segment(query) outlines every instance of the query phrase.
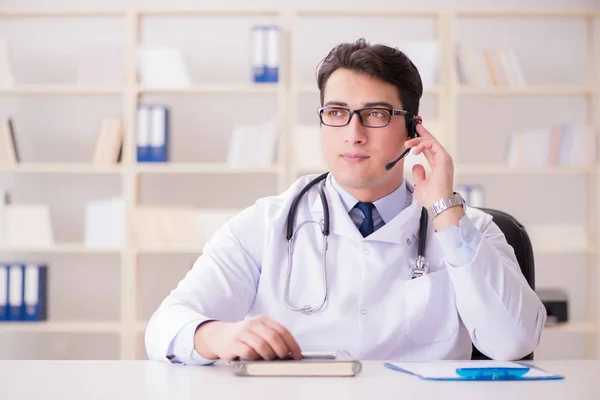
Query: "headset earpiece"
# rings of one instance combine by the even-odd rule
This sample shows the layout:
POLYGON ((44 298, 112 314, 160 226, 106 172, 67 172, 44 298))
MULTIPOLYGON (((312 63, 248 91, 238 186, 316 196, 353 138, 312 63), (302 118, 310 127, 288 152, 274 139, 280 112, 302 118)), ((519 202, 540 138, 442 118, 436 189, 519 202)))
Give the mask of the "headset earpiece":
POLYGON ((407 125, 408 134, 408 138, 415 138, 419 136, 416 129, 417 125, 421 123, 421 121, 417 119, 411 118, 407 125))

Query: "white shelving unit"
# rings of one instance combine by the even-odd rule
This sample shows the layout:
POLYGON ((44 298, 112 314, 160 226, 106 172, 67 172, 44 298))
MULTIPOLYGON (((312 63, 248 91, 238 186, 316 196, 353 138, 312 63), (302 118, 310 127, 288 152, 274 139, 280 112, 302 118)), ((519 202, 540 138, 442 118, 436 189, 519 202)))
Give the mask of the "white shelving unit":
MULTIPOLYGON (((117 254, 120 258, 120 320, 106 322, 88 321, 28 323, 0 323, 0 332, 21 332, 117 333, 120 337, 120 358, 132 360, 146 321, 138 321, 138 265, 140 255, 175 254, 199 255, 198 249, 182 247, 137 248, 134 244, 131 219, 140 195, 140 177, 144 175, 229 174, 234 175, 267 174, 276 177, 278 191, 284 190, 299 174, 321 172, 299 169, 292 163, 289 134, 297 121, 298 95, 318 93, 317 86, 298 83, 296 69, 292 61, 295 23, 303 17, 429 17, 435 20, 437 41, 440 47, 440 65, 451 66, 440 70, 440 79, 436 86, 424 89, 426 94, 435 96, 437 113, 445 131, 446 146, 452 155, 457 153, 457 104, 461 96, 523 96, 540 95, 547 96, 580 95, 597 104, 586 122, 597 126, 600 114, 600 69, 592 66, 600 64, 600 37, 594 37, 593 29, 589 30, 590 40, 596 44, 590 53, 588 83, 580 86, 531 86, 520 89, 462 86, 457 83, 454 59, 454 35, 458 17, 564 18, 584 18, 591 24, 600 24, 600 12, 588 10, 497 10, 361 8, 307 8, 287 10, 273 8, 251 9, 154 9, 120 10, 0 10, 0 19, 109 17, 124 19, 126 27, 126 84, 121 87, 62 85, 25 85, 0 90, 0 96, 21 95, 59 95, 120 96, 123 104, 122 112, 126 123, 122 165, 101 168, 86 164, 54 163, 25 163, 13 168, 1 169, 0 173, 28 174, 114 174, 121 177, 121 188, 126 207, 126 246, 121 249, 89 249, 80 243, 62 243, 50 248, 34 248, 0 249, 4 253, 117 254), (220 163, 173 163, 146 165, 136 163, 134 132, 136 106, 140 97, 148 94, 188 95, 193 94, 271 94, 276 96, 279 109, 285 119, 285 128, 280 142, 278 156, 279 164, 263 168, 230 168, 220 163), (195 16, 212 16, 275 17, 284 33, 283 78, 280 84, 201 84, 179 89, 140 86, 137 80, 135 54, 140 42, 140 28, 145 17, 189 18, 195 16)), ((594 199, 600 199, 599 166, 579 167, 527 168, 502 165, 464 164, 457 162, 455 174, 522 175, 563 175, 584 176, 598 188, 594 199)), ((584 333, 598 350, 594 357, 600 359, 600 295, 588 291, 588 303, 597 302, 597 315, 588 315, 590 321, 546 328, 553 331, 584 333)), ((588 249, 566 252, 588 255, 588 273, 599 268, 600 235, 595 236, 588 249)), ((591 196, 587 201, 588 215, 593 215, 594 200, 591 196)), ((565 254, 553 249, 540 249, 540 254, 565 254)), ((600 226, 600 219, 590 220, 590 233, 593 225, 600 226)), ((600 272, 596 284, 600 289, 600 272)))

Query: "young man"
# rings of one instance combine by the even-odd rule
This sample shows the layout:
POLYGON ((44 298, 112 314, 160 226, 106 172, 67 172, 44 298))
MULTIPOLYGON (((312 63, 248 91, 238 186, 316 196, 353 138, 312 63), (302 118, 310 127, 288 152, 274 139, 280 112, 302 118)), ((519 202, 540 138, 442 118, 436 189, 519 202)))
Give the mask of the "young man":
POLYGON ((493 359, 520 359, 537 347, 546 317, 545 309, 520 272, 513 250, 488 214, 465 207, 461 198, 453 193, 453 160, 423 124, 415 124, 423 86, 417 69, 401 51, 382 45, 371 45, 361 40, 336 46, 323 61, 317 78, 322 100, 319 114, 322 130, 322 142, 331 173, 299 198, 292 223, 293 241, 287 242, 288 214, 296 197, 316 176, 302 177, 281 195, 262 199, 227 222, 207 245, 190 272, 166 298, 150 320, 146 333, 146 345, 149 358, 173 363, 208 364, 217 359, 301 358, 301 351, 347 350, 359 359, 402 360, 470 359, 473 342, 482 353, 493 359), (391 165, 407 147, 417 154, 423 153, 432 169, 428 177, 421 165, 413 167, 414 185, 405 180, 402 161, 391 165), (414 272, 419 245, 423 239, 428 270, 423 274, 414 272), (415 125, 418 137, 407 139, 415 125), (428 226, 422 229, 422 209, 428 226))

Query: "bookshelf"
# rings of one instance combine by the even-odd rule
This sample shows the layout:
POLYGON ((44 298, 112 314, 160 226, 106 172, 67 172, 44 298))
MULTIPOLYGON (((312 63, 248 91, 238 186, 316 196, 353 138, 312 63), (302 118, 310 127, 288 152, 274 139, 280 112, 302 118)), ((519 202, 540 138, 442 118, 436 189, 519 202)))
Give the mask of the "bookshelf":
POLYGON ((458 138, 459 104, 464 99, 480 96, 498 98, 500 102, 507 98, 583 96, 588 104, 587 123, 600 127, 600 67, 600 37, 600 11, 592 10, 478 9, 402 8, 340 8, 312 7, 291 9, 265 8, 180 8, 109 10, 0 10, 0 19, 43 18, 48 19, 117 18, 125 25, 125 83, 120 86, 82 86, 70 84, 50 84, 18 85, 12 88, 0 88, 0 96, 115 96, 121 99, 125 127, 123 159, 121 165, 99 167, 86 163, 24 163, 12 168, 0 168, 0 174, 13 174, 17 180, 26 175, 62 175, 119 176, 121 195, 125 202, 126 234, 125 247, 118 249, 88 249, 83 243, 71 242, 58 243, 53 248, 2 248, 0 252, 39 255, 117 256, 119 264, 119 319, 107 321, 50 321, 39 323, 0 323, 0 332, 77 333, 111 333, 119 336, 119 358, 136 359, 146 321, 139 319, 139 265, 142 257, 169 256, 199 256, 202 249, 187 246, 139 248, 135 245, 131 226, 133 211, 140 202, 140 180, 146 176, 182 176, 219 175, 247 177, 265 175, 275 179, 277 191, 283 191, 299 174, 318 173, 324 169, 298 167, 292 158, 290 135, 299 120, 298 108, 304 96, 317 96, 317 86, 299 81, 299 70, 294 60, 297 23, 304 18, 430 18, 435 26, 435 40, 439 47, 439 65, 450 66, 440 69, 437 84, 425 88, 424 95, 432 97, 438 121, 444 130, 444 144, 454 157, 457 180, 472 175, 492 177, 528 178, 543 177, 584 178, 590 187, 596 188, 583 201, 588 222, 589 244, 582 249, 565 250, 546 248, 536 249, 536 256, 585 256, 587 276, 597 275, 596 281, 587 279, 585 304, 595 304, 596 311, 587 312, 586 320, 546 328, 548 332, 585 334, 587 346, 586 357, 600 359, 600 272, 600 236, 593 227, 600 226, 600 218, 593 209, 600 196, 600 166, 511 167, 502 164, 462 162, 458 157, 460 145, 458 138), (284 127, 279 143, 277 164, 269 167, 231 168, 221 162, 171 162, 163 164, 136 164, 135 139, 135 108, 143 95, 191 96, 214 95, 261 95, 274 96, 278 110, 284 118, 284 127), (173 18, 219 17, 274 18, 283 30, 283 47, 280 84, 229 83, 199 83, 183 88, 145 87, 138 82, 135 53, 142 42, 141 27, 146 18, 173 18), (588 54, 586 83, 582 84, 534 84, 521 88, 472 86, 462 85, 457 81, 454 42, 461 18, 491 18, 580 19, 588 22, 588 38, 591 42, 588 54))

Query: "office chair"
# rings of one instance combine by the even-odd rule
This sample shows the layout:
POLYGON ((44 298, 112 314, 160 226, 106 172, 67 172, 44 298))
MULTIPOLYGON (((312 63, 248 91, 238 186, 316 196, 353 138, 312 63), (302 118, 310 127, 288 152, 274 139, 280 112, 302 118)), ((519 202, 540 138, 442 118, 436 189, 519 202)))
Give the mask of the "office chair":
MULTIPOLYGON (((532 244, 524 226, 517 221, 514 217, 505 212, 493 209, 479 207, 480 210, 489 214, 493 217, 493 221, 505 235, 507 241, 513 248, 522 273, 532 289, 535 290, 535 277, 534 260, 532 244)), ((488 360, 489 358, 482 354, 473 344, 472 360, 488 360)), ((532 352, 521 360, 533 360, 533 353, 532 352)))

